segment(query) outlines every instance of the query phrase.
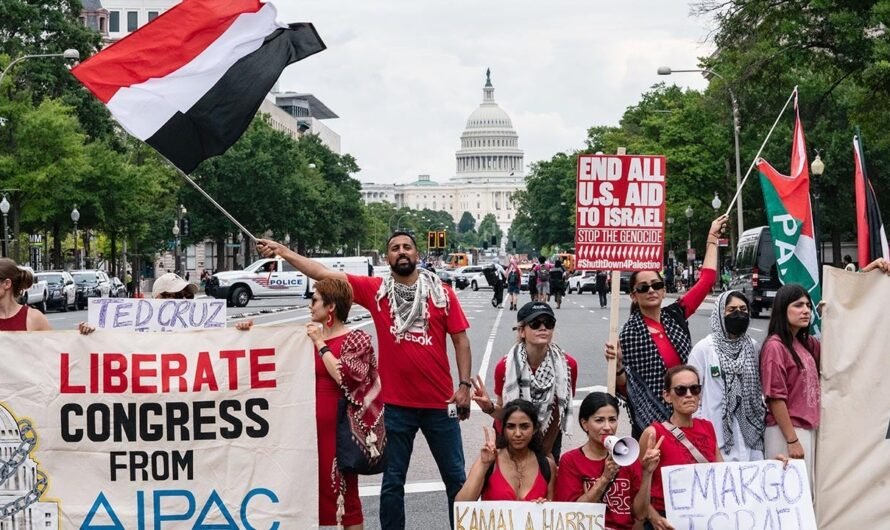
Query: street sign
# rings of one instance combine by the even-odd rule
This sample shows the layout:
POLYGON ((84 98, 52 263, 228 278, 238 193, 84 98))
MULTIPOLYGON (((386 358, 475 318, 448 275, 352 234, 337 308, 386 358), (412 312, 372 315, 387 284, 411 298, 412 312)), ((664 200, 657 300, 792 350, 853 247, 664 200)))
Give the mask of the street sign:
POLYGON ((624 155, 587 155, 579 157, 577 177, 576 252, 575 270, 661 270, 663 261, 664 247, 666 158, 662 156, 624 155))

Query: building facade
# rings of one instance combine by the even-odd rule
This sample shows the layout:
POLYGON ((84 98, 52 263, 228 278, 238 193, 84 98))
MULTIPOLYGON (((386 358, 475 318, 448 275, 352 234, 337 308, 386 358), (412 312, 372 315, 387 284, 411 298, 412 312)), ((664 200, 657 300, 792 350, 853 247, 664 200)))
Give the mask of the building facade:
POLYGON ((449 212, 457 223, 465 212, 470 212, 479 223, 487 214, 493 214, 502 230, 506 233, 515 218, 516 210, 513 196, 516 191, 525 190, 524 153, 519 147, 518 135, 508 114, 498 106, 494 98, 494 88, 488 70, 483 91, 483 101, 470 115, 460 139, 460 148, 456 153, 455 175, 444 183, 435 182, 427 175, 420 175, 417 181, 407 184, 384 184, 368 182, 362 184, 362 197, 366 203, 387 201, 399 207, 439 210, 449 212))

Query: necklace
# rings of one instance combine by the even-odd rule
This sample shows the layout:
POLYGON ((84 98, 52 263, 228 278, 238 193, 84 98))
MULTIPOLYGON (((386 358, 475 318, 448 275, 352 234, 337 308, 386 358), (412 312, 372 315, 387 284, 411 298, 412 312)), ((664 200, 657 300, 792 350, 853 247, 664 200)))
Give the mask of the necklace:
POLYGON ((513 454, 510 454, 510 457, 516 471, 518 483, 518 488, 517 486, 516 493, 517 497, 522 489, 522 485, 524 476, 525 461, 520 462, 513 454))

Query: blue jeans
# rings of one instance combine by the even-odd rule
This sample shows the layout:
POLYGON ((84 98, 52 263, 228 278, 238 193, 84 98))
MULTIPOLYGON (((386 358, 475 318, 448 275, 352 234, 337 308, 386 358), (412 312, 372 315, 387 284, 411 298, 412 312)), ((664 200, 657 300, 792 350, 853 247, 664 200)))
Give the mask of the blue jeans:
POLYGON ((387 436, 386 455, 386 466, 384 471, 380 497, 380 518, 381 528, 388 530, 405 530, 404 487, 416 433, 419 429, 424 435, 436 462, 447 493, 449 516, 453 527, 453 507, 454 499, 466 479, 464 468, 465 464, 459 423, 457 419, 448 417, 446 410, 403 407, 387 404, 384 417, 387 436))

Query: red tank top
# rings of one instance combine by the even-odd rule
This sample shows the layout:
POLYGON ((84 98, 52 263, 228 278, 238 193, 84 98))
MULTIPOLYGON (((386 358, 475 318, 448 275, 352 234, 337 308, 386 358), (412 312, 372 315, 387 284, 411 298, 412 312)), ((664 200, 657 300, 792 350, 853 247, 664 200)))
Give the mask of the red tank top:
POLYGON ((29 306, 25 305, 22 305, 19 311, 11 317, 7 318, 0 318, 0 331, 27 331, 27 315, 29 306))
POLYGON ((522 499, 517 498, 517 493, 500 471, 496 460, 494 470, 485 485, 481 494, 481 500, 486 501, 533 501, 539 498, 547 498, 548 485, 540 471, 540 467, 536 465, 537 472, 534 484, 525 497, 522 499))
MULTIPOLYGON (((658 421, 651 424, 655 428, 656 439, 664 437, 661 447, 661 458, 657 467, 652 476, 651 498, 651 504, 653 508, 661 512, 665 510, 661 468, 667 466, 693 464, 698 463, 688 449, 669 431, 658 421)), ((710 421, 694 417, 692 426, 680 428, 692 445, 701 452, 703 456, 711 462, 715 462, 717 449, 716 436, 713 425, 710 421)))

